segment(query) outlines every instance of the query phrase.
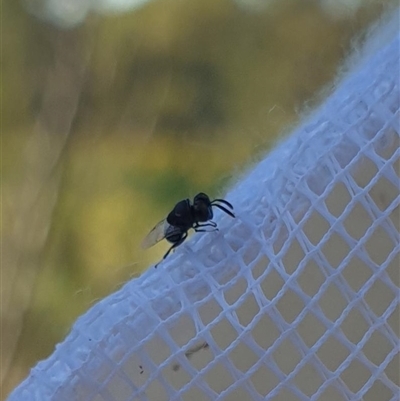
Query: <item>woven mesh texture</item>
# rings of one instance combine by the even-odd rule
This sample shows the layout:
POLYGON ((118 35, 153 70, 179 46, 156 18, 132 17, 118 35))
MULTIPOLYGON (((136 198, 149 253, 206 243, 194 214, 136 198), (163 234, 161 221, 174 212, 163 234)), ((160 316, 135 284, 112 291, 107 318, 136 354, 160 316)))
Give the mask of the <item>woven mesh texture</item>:
POLYGON ((9 401, 72 401, 218 400, 347 401, 351 400, 382 401, 399 401, 399 168, 400 160, 399 137, 399 36, 346 76, 332 96, 301 126, 252 170, 226 197, 235 207, 236 220, 216 211, 220 232, 195 234, 155 269, 151 267, 139 278, 127 283, 122 289, 101 301, 79 318, 65 341, 58 345, 52 356, 35 367, 27 378, 10 396, 9 401))

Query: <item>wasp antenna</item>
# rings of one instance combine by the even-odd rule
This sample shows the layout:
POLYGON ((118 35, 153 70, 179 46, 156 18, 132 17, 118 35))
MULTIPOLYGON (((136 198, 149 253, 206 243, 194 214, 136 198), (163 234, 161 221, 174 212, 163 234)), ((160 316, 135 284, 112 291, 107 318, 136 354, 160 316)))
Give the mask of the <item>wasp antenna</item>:
POLYGON ((223 199, 215 199, 210 203, 213 204, 216 202, 220 202, 226 205, 232 209, 233 209, 233 208, 232 204, 227 201, 223 199))
POLYGON ((213 206, 217 207, 223 211, 227 214, 234 218, 235 218, 235 215, 230 211, 224 207, 218 204, 214 203, 213 202, 213 206))

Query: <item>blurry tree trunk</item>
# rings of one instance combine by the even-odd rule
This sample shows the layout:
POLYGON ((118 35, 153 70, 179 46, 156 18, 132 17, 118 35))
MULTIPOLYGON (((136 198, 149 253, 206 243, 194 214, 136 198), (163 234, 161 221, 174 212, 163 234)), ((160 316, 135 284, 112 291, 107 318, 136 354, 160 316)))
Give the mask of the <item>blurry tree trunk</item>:
POLYGON ((76 115, 87 63, 87 56, 84 51, 84 29, 69 31, 57 31, 53 28, 49 28, 48 36, 51 37, 54 57, 46 67, 46 77, 43 83, 43 101, 31 137, 25 146, 23 157, 23 178, 11 191, 3 187, 3 213, 8 215, 11 222, 11 229, 3 232, 2 261, 2 334, 2 353, 1 386, 6 392, 13 384, 13 357, 17 348, 25 314, 30 306, 37 275, 40 270, 40 257, 50 229, 54 207, 57 201, 61 174, 60 161, 76 115))

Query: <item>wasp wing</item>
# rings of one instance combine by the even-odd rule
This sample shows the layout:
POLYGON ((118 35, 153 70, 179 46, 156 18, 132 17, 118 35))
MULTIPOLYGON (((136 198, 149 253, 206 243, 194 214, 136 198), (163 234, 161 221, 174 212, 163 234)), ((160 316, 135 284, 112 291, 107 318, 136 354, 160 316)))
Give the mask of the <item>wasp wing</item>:
POLYGON ((164 239, 166 234, 167 230, 170 226, 166 219, 165 219, 161 221, 148 233, 148 234, 144 239, 141 244, 142 249, 145 249, 150 247, 154 245, 163 239, 164 239))

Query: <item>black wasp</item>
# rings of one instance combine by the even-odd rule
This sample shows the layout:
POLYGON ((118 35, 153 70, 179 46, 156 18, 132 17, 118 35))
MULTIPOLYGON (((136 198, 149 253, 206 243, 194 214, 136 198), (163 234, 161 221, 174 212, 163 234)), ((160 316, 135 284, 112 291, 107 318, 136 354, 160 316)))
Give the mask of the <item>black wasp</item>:
POLYGON ((206 232, 205 227, 212 227, 217 230, 217 224, 212 220, 213 216, 212 206, 217 207, 233 218, 236 216, 227 208, 233 209, 233 206, 227 201, 223 199, 216 199, 210 202, 210 198, 204 193, 199 193, 194 197, 193 204, 187 199, 178 202, 173 209, 164 220, 160 221, 150 232, 145 238, 142 243, 142 248, 149 248, 163 239, 169 241, 172 245, 163 257, 164 260, 172 250, 184 242, 188 235, 188 230, 192 228, 197 232, 206 232))

